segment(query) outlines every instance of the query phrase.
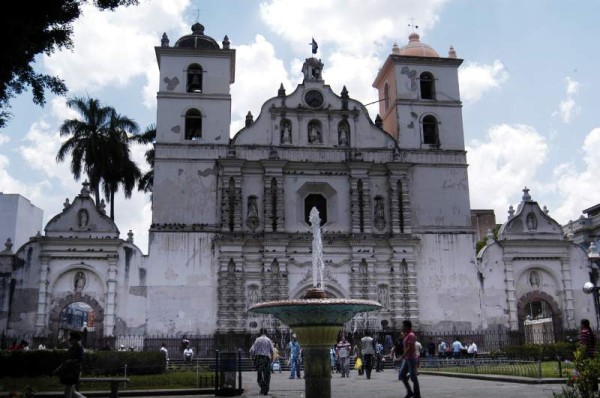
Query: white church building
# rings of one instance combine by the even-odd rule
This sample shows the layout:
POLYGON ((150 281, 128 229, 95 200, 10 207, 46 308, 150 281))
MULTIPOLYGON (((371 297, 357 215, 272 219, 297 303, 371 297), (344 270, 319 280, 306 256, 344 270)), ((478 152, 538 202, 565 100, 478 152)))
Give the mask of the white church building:
POLYGON ((528 298, 548 301, 555 328, 576 328, 579 317, 594 317, 593 302, 577 286, 586 275, 584 250, 562 238, 560 226, 525 199, 518 212, 504 226, 498 242, 492 242, 477 256, 471 222, 468 178, 458 74, 461 63, 453 48, 443 57, 413 33, 404 47, 395 46, 373 81, 380 97, 380 116, 373 122, 364 105, 350 97, 351 86, 336 94, 326 82, 326 66, 316 57, 307 58, 302 66, 303 82, 294 88, 273 87, 273 97, 266 100, 256 118, 248 112, 245 126, 230 139, 231 107, 230 86, 235 83, 235 53, 226 35, 221 44, 205 34, 203 25, 195 23, 191 33, 171 44, 166 35, 155 49, 160 73, 157 107, 154 184, 148 256, 134 246, 131 232, 124 241, 116 225, 94 204, 87 186, 46 225, 45 232, 19 248, 0 253, 0 276, 13 287, 0 293, 0 319, 6 319, 6 333, 52 335, 84 321, 101 336, 128 334, 170 334, 255 333, 260 327, 279 328, 277 320, 248 314, 247 308, 256 302, 301 297, 312 284, 311 230, 307 215, 314 206, 321 214, 326 288, 331 297, 376 299, 384 306, 381 311, 356 317, 349 327, 398 330, 403 319, 410 319, 418 330, 435 332, 522 328, 527 318, 528 298), (529 213, 533 212, 537 228, 531 228, 529 213))

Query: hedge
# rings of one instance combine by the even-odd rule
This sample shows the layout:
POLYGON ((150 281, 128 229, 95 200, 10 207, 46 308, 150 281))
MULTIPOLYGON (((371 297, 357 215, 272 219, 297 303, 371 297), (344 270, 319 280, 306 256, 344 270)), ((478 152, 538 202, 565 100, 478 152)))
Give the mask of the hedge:
MULTIPOLYGON (((128 375, 158 374, 166 371, 164 354, 158 352, 102 351, 84 352, 84 360, 82 371, 83 375, 124 375, 126 366, 128 375)), ((11 377, 50 375, 67 357, 67 350, 33 350, 31 351, 0 351, 0 369, 3 369, 2 376, 11 377)))

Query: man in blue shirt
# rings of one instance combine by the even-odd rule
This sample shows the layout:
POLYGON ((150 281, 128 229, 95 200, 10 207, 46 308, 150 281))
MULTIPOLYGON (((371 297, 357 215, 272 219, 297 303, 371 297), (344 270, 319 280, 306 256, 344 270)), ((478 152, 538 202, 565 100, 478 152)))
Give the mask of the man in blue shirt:
POLYGON ((289 343, 288 346, 290 354, 290 364, 291 372, 289 378, 294 379, 297 375, 297 378, 301 378, 300 370, 301 348, 297 338, 296 334, 292 334, 292 339, 289 343))

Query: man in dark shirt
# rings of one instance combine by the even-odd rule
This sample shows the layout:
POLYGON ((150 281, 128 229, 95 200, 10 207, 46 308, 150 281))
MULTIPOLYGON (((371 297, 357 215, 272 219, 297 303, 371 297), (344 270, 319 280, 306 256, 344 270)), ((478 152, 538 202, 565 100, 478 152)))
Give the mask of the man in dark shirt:
POLYGON ((595 352, 596 350, 595 345, 596 343, 594 334, 590 326, 590 323, 588 319, 582 319, 580 323, 580 344, 585 350, 586 358, 591 358, 595 356, 595 352))

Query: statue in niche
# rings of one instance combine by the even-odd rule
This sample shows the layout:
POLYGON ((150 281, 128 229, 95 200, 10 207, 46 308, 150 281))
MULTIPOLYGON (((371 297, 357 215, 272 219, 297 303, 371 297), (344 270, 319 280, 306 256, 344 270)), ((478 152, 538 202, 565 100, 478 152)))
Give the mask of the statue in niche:
POLYGON ((389 294, 388 287, 384 285, 381 285, 378 290, 378 301, 382 306, 385 310, 389 308, 389 294))
POLYGON ((86 283, 86 279, 85 275, 83 271, 79 271, 75 274, 74 285, 74 290, 79 293, 81 293, 86 283))
POLYGON ((287 121, 282 123, 281 134, 281 143, 284 144, 289 144, 292 142, 291 131, 291 124, 287 121))
POLYGON ((280 268, 277 259, 274 259, 271 266, 271 269, 274 274, 278 274, 280 272, 280 268))
POLYGON ((246 224, 250 230, 255 231, 258 226, 259 222, 257 204, 257 200, 256 196, 248 196, 248 206, 246 224))
POLYGON ((536 270, 531 270, 529 276, 529 280, 531 287, 538 288, 540 285, 540 276, 538 271, 536 270))
POLYGON ((338 131, 338 142, 340 146, 347 146, 348 144, 348 126, 346 122, 342 122, 339 124, 338 131))
POLYGON ((88 225, 89 217, 87 210, 83 209, 81 209, 78 213, 78 226, 79 228, 83 228, 87 226, 88 225))
POLYGON ((249 307, 257 303, 258 303, 259 299, 258 292, 258 287, 254 285, 248 287, 248 307, 249 307))
POLYGON ((321 133, 316 123, 310 123, 308 129, 308 133, 309 143, 321 143, 322 141, 321 133))
POLYGON ((534 213, 533 212, 529 212, 526 218, 526 224, 529 230, 536 230, 537 228, 537 219, 534 213))
POLYGON ((232 258, 229 262, 227 268, 228 273, 234 273, 236 268, 235 262, 234 262, 232 258))
POLYGON ((383 198, 379 196, 375 198, 375 224, 376 228, 382 230, 385 226, 385 215, 384 211, 383 198))

